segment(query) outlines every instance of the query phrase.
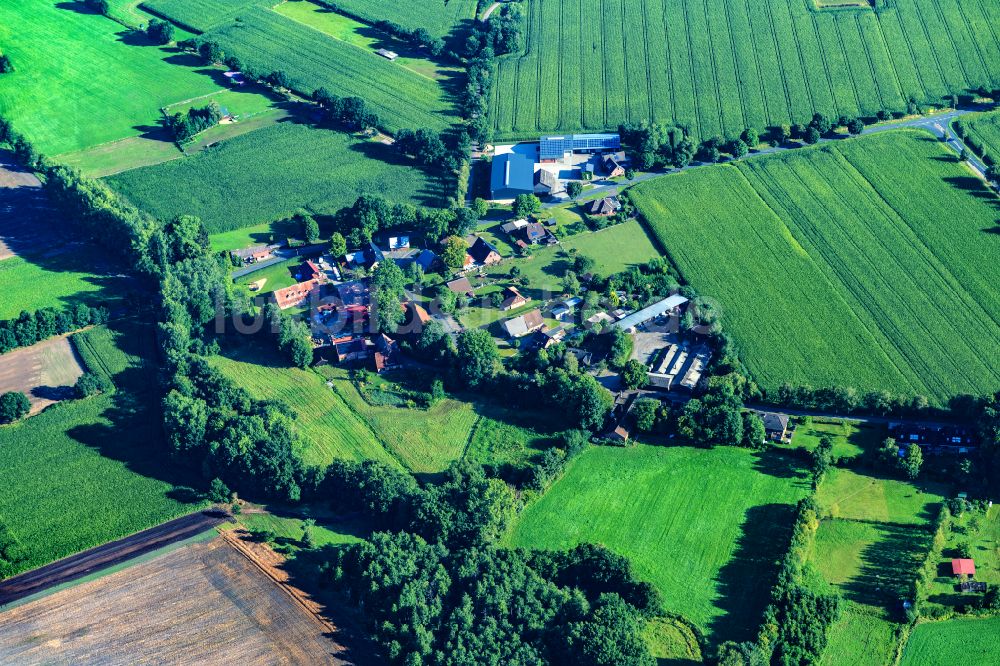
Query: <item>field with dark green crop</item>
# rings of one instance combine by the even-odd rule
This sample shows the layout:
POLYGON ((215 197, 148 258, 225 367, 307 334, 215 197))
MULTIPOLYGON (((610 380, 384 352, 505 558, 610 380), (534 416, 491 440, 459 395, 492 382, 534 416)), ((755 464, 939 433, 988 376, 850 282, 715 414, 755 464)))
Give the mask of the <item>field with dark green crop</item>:
POLYGON ((920 132, 899 131, 669 176, 644 183, 633 190, 636 204, 682 274, 703 294, 719 301, 723 326, 733 337, 747 366, 765 389, 774 390, 784 382, 925 395, 938 405, 959 393, 988 393, 1000 389, 1000 287, 993 278, 1000 237, 993 232, 1000 200, 939 144, 920 132))
POLYGON ((807 121, 815 111, 834 116, 873 115, 881 109, 903 111, 909 98, 938 105, 948 95, 995 84, 1000 73, 1000 5, 984 0, 912 0, 877 4, 878 8, 818 10, 811 0, 534 0, 526 5, 524 21, 525 51, 503 58, 497 67, 491 114, 498 135, 532 136, 538 132, 613 129, 623 122, 655 121, 690 125, 696 137, 736 136, 746 128, 807 121))
POLYGON ((154 525, 195 508, 175 498, 175 486, 164 476, 162 433, 156 408, 157 399, 150 390, 156 382, 144 360, 156 352, 152 328, 131 324, 115 331, 99 327, 74 336, 73 341, 90 371, 110 376, 119 390, 113 393, 60 403, 25 421, 0 427, 0 449, 4 454, 0 472, 0 519, 22 546, 23 558, 15 566, 23 571, 154 525))
POLYGON ((342 97, 355 96, 363 98, 380 117, 382 126, 392 130, 402 128, 426 128, 443 131, 454 119, 450 102, 439 82, 383 58, 374 52, 331 37, 304 24, 269 9, 251 8, 241 13, 238 21, 224 23, 204 34, 200 40, 217 42, 228 56, 234 56, 254 70, 265 74, 280 70, 287 74, 295 90, 307 94, 322 86, 342 97))
POLYGON ((970 149, 986 159, 989 165, 1000 161, 1000 112, 993 112, 972 114, 959 119, 956 125, 970 149))
POLYGON ((454 27, 464 21, 468 21, 474 18, 477 5, 476 0, 427 0, 417 3, 387 3, 382 0, 336 0, 335 4, 347 12, 370 23, 374 23, 380 20, 387 20, 411 30, 423 27, 435 37, 446 37, 454 27))
POLYGON ((429 205, 439 202, 438 183, 422 171, 400 161, 398 155, 388 146, 377 142, 360 140, 340 132, 285 121, 226 141, 189 157, 118 174, 107 179, 109 185, 137 205, 160 219, 169 219, 180 214, 193 214, 202 218, 211 234, 257 225, 290 216, 299 208, 305 207, 317 213, 331 213, 354 202, 361 194, 381 195, 394 201, 429 205))

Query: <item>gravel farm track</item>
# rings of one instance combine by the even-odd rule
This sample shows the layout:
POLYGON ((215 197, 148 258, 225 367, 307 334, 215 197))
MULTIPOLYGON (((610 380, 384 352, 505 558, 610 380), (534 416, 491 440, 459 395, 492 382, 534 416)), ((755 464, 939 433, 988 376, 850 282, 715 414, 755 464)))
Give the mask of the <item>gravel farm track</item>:
POLYGON ((0 608, 55 586, 73 581, 103 569, 197 535, 225 521, 225 515, 221 513, 197 512, 162 524, 152 528, 65 558, 0 582, 0 608))

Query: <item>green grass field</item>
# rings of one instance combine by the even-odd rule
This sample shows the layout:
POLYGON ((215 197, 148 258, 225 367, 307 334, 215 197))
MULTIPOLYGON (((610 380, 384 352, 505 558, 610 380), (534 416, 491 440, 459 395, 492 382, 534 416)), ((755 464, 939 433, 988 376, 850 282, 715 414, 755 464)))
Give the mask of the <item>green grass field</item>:
POLYGON ((362 97, 380 117, 382 126, 391 130, 402 128, 427 128, 439 131, 449 126, 455 119, 444 89, 437 81, 385 59, 370 50, 330 37, 319 30, 269 9, 252 8, 240 13, 239 22, 225 23, 204 34, 201 40, 218 42, 228 55, 235 56, 259 72, 286 71, 295 90, 307 94, 323 86, 339 95, 362 97))
POLYGON ((142 359, 155 351, 151 328, 124 324, 120 331, 96 328, 73 338, 90 370, 110 375, 118 388, 115 393, 60 403, 25 421, 0 428, 0 449, 4 453, 0 472, 0 518, 24 547, 25 556, 17 569, 25 570, 146 528, 196 508, 173 498, 174 485, 163 475, 168 471, 162 458, 162 433, 151 390, 156 383, 142 359))
POLYGON ((855 604, 845 603, 839 618, 830 628, 827 636, 828 642, 819 662, 820 666, 886 666, 892 662, 899 639, 897 634, 903 626, 885 619, 880 615, 855 604))
POLYGON ((685 666, 703 663, 700 647, 696 638, 689 627, 678 621, 667 618, 655 618, 647 622, 644 632, 644 637, 652 655, 660 666, 685 666))
POLYGON ((809 488, 795 462, 775 452, 763 455, 725 446, 713 450, 640 445, 630 448, 591 447, 579 457, 541 499, 524 509, 506 541, 510 545, 531 548, 562 549, 583 542, 597 542, 630 558, 639 577, 654 583, 663 595, 666 609, 683 615, 707 633, 712 642, 752 639, 767 599, 775 564, 787 542, 795 504, 809 488))
POLYGON ((23 310, 33 311, 43 307, 67 307, 82 302, 94 306, 101 305, 110 306, 116 300, 115 278, 95 274, 87 267, 88 259, 93 260, 90 266, 101 263, 106 264, 106 260, 99 250, 87 248, 82 250, 79 246, 63 255, 59 267, 49 261, 38 263, 31 261, 31 252, 26 253, 27 257, 11 257, 0 261, 0 283, 3 287, 0 291, 0 319, 8 319, 16 316, 23 310))
POLYGON ((7 118, 45 154, 56 155, 159 130, 160 106, 219 90, 216 71, 205 69, 197 59, 182 55, 174 48, 152 46, 140 38, 131 37, 121 24, 81 9, 82 4, 45 0, 26 0, 0 3, 0 43, 15 65, 16 72, 0 76, 0 114, 7 118))
POLYGON ((311 371, 284 366, 284 361, 262 343, 246 345, 227 353, 233 357, 218 356, 211 359, 211 364, 257 399, 280 399, 297 413, 296 426, 306 446, 299 452, 308 465, 326 465, 336 458, 356 460, 369 459, 378 460, 390 465, 398 465, 396 461, 382 446, 369 428, 337 394, 327 389, 321 378, 311 371))
POLYGON ((984 232, 996 224, 998 198, 936 142, 921 132, 899 131, 659 178, 639 185, 632 191, 637 205, 683 275, 698 291, 719 301, 723 326, 734 338, 744 361, 763 389, 774 390, 785 381, 815 386, 846 385, 861 390, 885 389, 902 394, 922 394, 938 405, 957 393, 985 393, 1000 389, 1000 321, 992 305, 1000 301, 1000 285, 986 278, 1000 249, 1000 236, 984 232))
POLYGON ((1000 616, 986 619, 959 619, 918 625, 911 634, 902 655, 901 666, 994 666, 1000 659, 1000 616))
POLYGON ((697 137, 736 136, 746 128, 807 121, 817 111, 832 117, 876 114, 881 109, 903 111, 909 98, 940 105, 947 95, 994 84, 1000 72, 1000 46, 994 26, 1000 23, 1000 6, 976 0, 917 0, 881 4, 877 12, 870 9, 819 11, 808 1, 685 0, 677 3, 654 0, 535 0, 524 7, 525 50, 500 59, 490 112, 498 135, 528 137, 543 132, 613 129, 623 122, 659 121, 689 124, 697 137))
POLYGON ((790 447, 802 447, 811 451, 818 445, 821 438, 825 436, 832 438, 833 444, 833 456, 837 458, 846 457, 856 457, 868 452, 876 450, 888 434, 885 425, 843 421, 825 421, 818 419, 808 419, 808 421, 799 423, 793 435, 790 447))
POLYGON ((838 468, 830 471, 819 488, 816 498, 823 510, 835 518, 912 525, 929 525, 948 489, 944 484, 922 481, 915 484, 900 480, 871 477, 851 470, 838 468))
POLYGON ((985 155, 991 163, 1000 160, 1000 112, 991 112, 970 115, 959 119, 956 123, 970 148, 980 155, 985 155))
POLYGON ((476 0, 428 0, 418 3, 387 3, 380 0, 337 0, 336 4, 345 11, 370 23, 382 20, 388 20, 409 29, 425 28, 435 37, 446 37, 457 23, 474 19, 477 4, 476 0))
POLYGON ((211 234, 225 232, 258 225, 291 216, 299 208, 305 207, 317 213, 331 213, 354 202, 361 194, 381 195, 394 201, 406 201, 429 205, 439 202, 438 183, 424 172, 407 163, 401 163, 392 148, 376 142, 359 140, 340 132, 315 128, 293 122, 284 122, 231 139, 190 157, 115 175, 106 180, 111 186, 134 203, 160 219, 169 219, 182 213, 200 216, 211 234))

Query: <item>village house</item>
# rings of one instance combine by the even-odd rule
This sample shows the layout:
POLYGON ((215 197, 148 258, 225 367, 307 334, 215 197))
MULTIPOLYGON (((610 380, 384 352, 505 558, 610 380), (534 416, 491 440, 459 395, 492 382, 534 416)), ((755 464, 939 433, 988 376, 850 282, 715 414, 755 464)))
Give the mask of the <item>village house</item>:
POLYGON ((755 412, 763 423, 767 439, 773 441, 779 442, 785 440, 788 435, 789 419, 788 415, 771 412, 755 412))
POLYGON ((609 217, 618 213, 623 206, 617 197, 604 197, 606 198, 596 199, 585 204, 584 208, 586 213, 594 217, 609 217))
POLYGON ((501 225, 501 229, 505 234, 511 235, 528 225, 528 220, 521 218, 501 225))
POLYGON ((372 355, 374 370, 378 375, 387 370, 400 367, 401 363, 399 347, 397 343, 383 333, 374 336, 374 345, 375 349, 372 355))
POLYGON ((252 264, 272 258, 274 255, 275 250, 279 249, 283 246, 279 244, 270 244, 268 245, 256 245, 241 249, 231 251, 231 256, 245 264, 252 264))
POLYGON ((503 300, 500 307, 501 311, 507 311, 521 307, 527 304, 531 299, 524 296, 514 287, 508 287, 503 290, 502 294, 503 300))
POLYGON ((974 560, 972 559, 961 558, 951 559, 952 572, 954 576, 959 576, 974 577, 976 572, 974 560))
POLYGON ((520 229, 517 235, 519 246, 536 245, 540 243, 549 243, 555 240, 544 226, 544 225, 538 222, 532 222, 520 229))
POLYGON ((467 277, 461 277, 446 283, 447 288, 452 291, 461 296, 465 296, 471 298, 475 295, 473 286, 467 277))
POLYGON ((626 169, 626 156, 624 152, 619 151, 601 156, 601 162, 602 168, 606 176, 609 178, 624 177, 626 169))
POLYGON ((312 296, 319 296, 320 281, 316 279, 311 279, 285 288, 275 290, 271 295, 273 301, 275 302, 279 309, 283 310, 297 306, 308 300, 312 296))
POLYGON ((491 244, 480 237, 476 237, 476 239, 467 251, 466 262, 465 268, 467 269, 479 266, 490 266, 495 265, 501 262, 502 258, 497 249, 491 244))
POLYGON ((535 309, 517 317, 509 319, 503 322, 503 327, 510 338, 520 338, 543 328, 545 325, 540 309, 535 309))
POLYGON ((917 444, 925 453, 936 454, 966 454, 978 444, 974 431, 970 428, 952 425, 922 425, 906 423, 889 423, 889 436, 893 438, 900 447, 904 449, 910 445, 917 444))
POLYGON ((551 316, 558 321, 562 322, 568 320, 576 309, 582 302, 582 299, 578 297, 572 297, 561 302, 552 309, 551 316))
POLYGON ((366 247, 358 250, 350 251, 345 255, 344 259, 347 264, 354 268, 363 268, 369 271, 374 270, 381 262, 385 261, 385 253, 373 243, 369 242, 366 247))

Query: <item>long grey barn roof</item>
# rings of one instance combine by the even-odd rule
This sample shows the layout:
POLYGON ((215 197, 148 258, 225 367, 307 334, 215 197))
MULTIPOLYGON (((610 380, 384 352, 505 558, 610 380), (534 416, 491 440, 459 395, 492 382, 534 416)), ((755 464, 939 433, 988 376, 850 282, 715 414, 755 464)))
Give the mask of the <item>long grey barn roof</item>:
POLYGON ((626 331, 634 327, 636 327, 674 308, 687 303, 689 299, 677 294, 659 301, 633 313, 614 323, 614 326, 626 331))

